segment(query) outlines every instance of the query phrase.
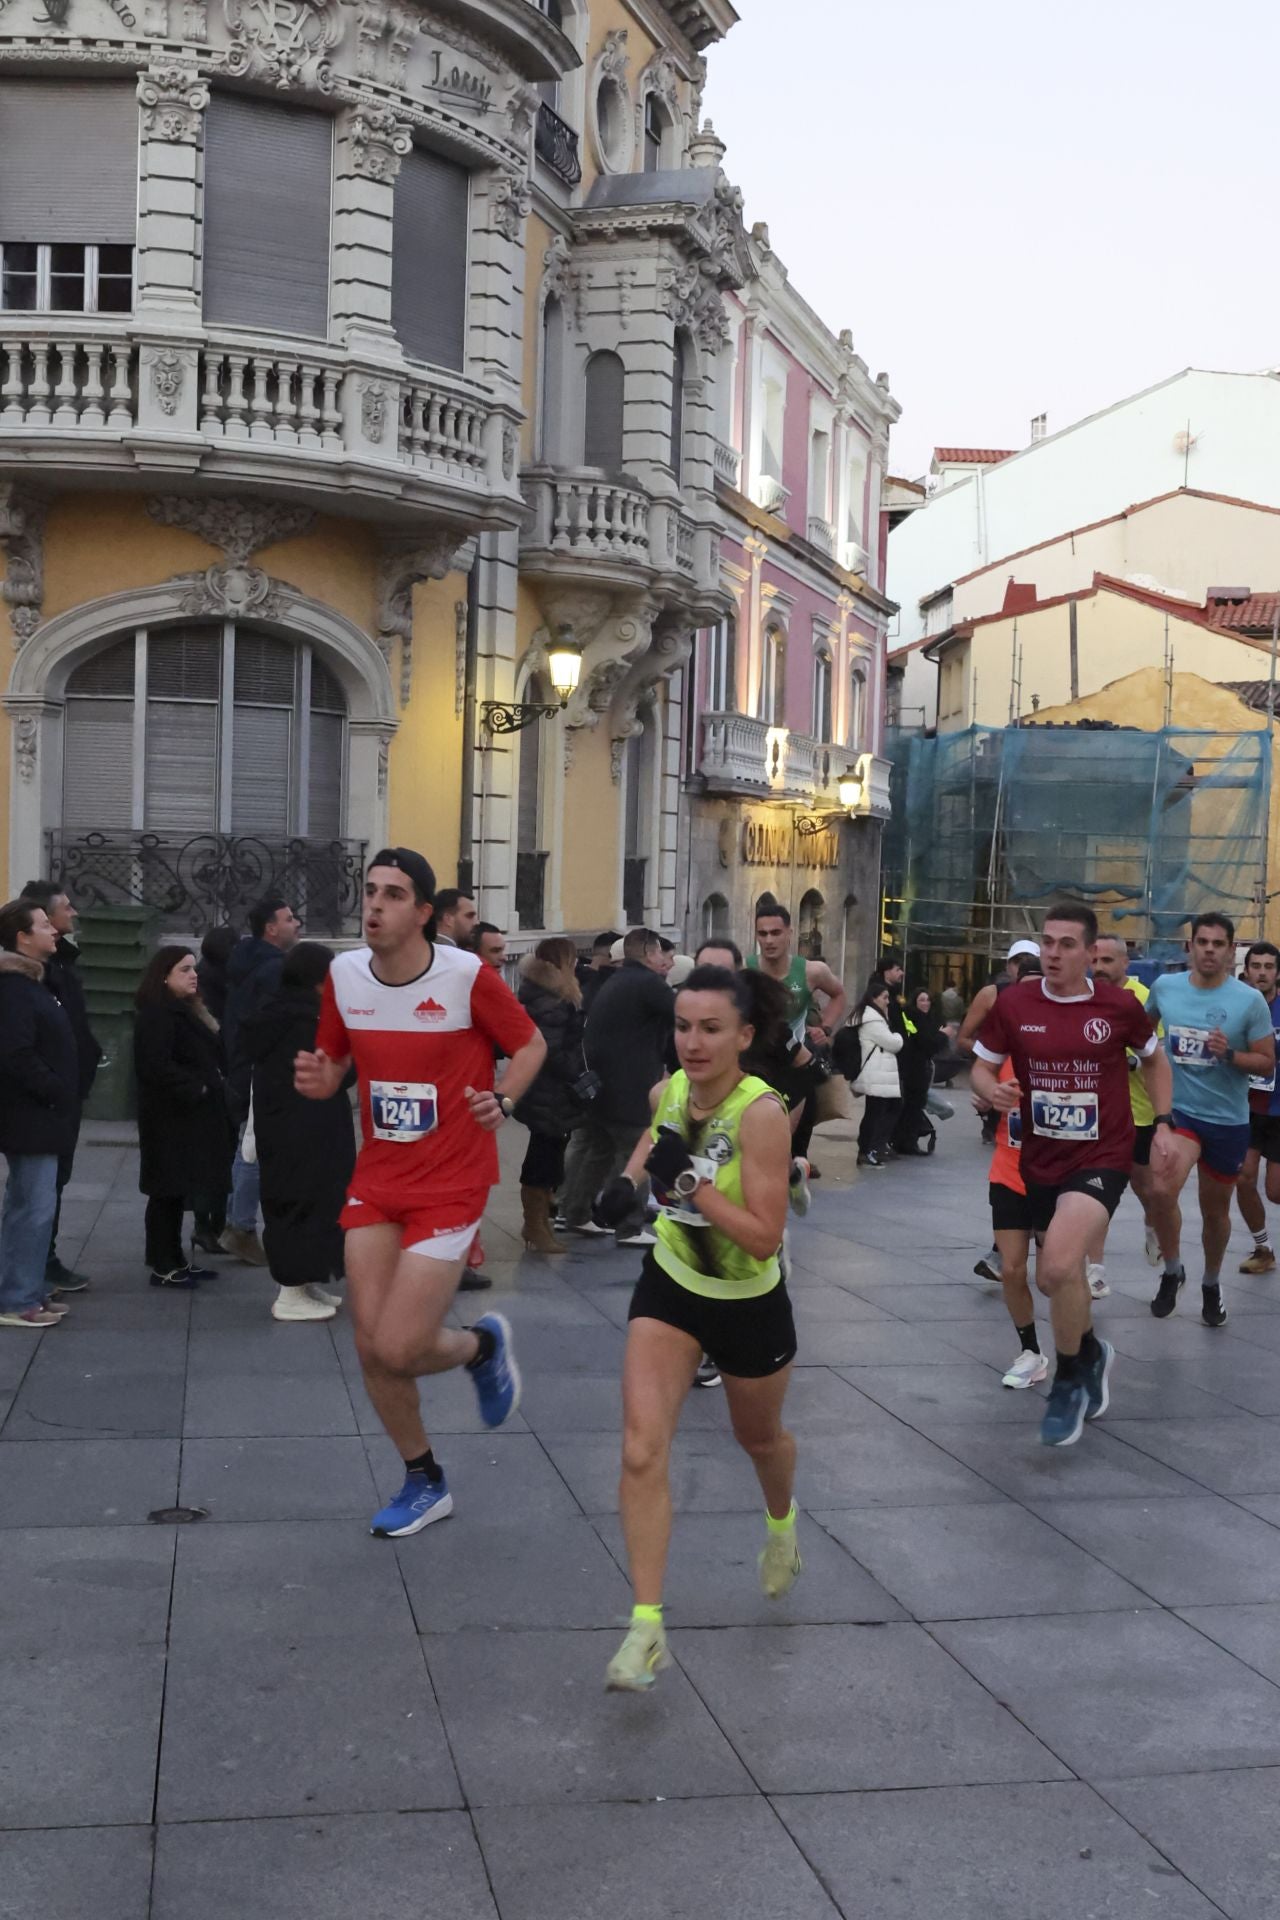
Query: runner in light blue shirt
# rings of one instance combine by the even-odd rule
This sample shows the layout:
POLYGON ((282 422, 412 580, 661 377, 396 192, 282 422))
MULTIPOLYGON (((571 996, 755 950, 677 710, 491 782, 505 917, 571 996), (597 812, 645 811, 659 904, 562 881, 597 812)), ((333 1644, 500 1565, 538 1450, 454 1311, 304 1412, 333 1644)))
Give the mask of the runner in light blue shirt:
POLYGON ((1197 1166, 1205 1263, 1201 1317, 1207 1326, 1221 1327, 1228 1319, 1220 1282, 1220 1269, 1230 1236, 1230 1199, 1250 1142, 1249 1076, 1275 1072, 1275 1044, 1270 1009, 1260 992, 1231 976, 1235 942, 1234 925, 1227 916, 1213 910, 1192 920, 1188 972, 1162 976, 1153 984, 1147 1005, 1148 1017, 1163 1024, 1167 1052, 1173 1068, 1173 1124, 1177 1171, 1171 1184, 1161 1183, 1152 1197, 1151 1209, 1165 1267, 1151 1309, 1158 1319, 1172 1314, 1186 1277, 1181 1257, 1178 1197, 1193 1166, 1197 1166))

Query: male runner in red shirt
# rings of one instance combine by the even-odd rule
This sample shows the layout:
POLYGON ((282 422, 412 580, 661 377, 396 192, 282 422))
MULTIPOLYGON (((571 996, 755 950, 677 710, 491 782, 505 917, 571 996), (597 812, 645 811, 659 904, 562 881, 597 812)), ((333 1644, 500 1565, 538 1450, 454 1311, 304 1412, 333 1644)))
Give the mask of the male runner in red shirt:
POLYGON ((395 847, 376 854, 365 878, 363 923, 367 947, 338 955, 326 979, 315 1050, 296 1055, 295 1086, 307 1098, 332 1098, 354 1060, 359 1080, 363 1143, 340 1222, 346 1231, 346 1273, 356 1344, 369 1398, 407 1466, 404 1487, 371 1523, 375 1535, 409 1535, 452 1512, 452 1501, 422 1422, 417 1381, 423 1375, 468 1367, 486 1426, 498 1427, 519 1404, 520 1380, 506 1317, 488 1312, 468 1331, 444 1326, 491 1187, 500 1177, 494 1135, 543 1064, 546 1043, 497 973, 468 952, 430 940, 436 880, 423 856, 395 847), (510 1056, 500 1101, 493 1091, 494 1044, 510 1056))
POLYGON ((1070 1445, 1078 1439, 1085 1419, 1106 1412, 1112 1347, 1094 1336, 1085 1266, 1089 1237, 1113 1214, 1128 1181, 1134 1151, 1127 1048, 1136 1053, 1157 1118, 1151 1161, 1153 1177, 1161 1178, 1171 1157, 1172 1072, 1146 1013, 1134 994, 1088 975, 1090 955, 1097 938, 1097 917, 1087 905, 1068 903, 1048 910, 1041 939, 1042 979, 1028 979, 1002 993, 985 1018, 974 1044, 973 1091, 1002 1113, 1020 1109, 1022 1130, 1021 1168, 1031 1205, 1033 1229, 1046 1235, 1037 1264, 1037 1286, 1049 1296, 1058 1366, 1042 1423, 1041 1438, 1046 1445, 1070 1445), (996 1073, 1007 1057, 1013 1063, 1014 1079, 1001 1081, 996 1073))

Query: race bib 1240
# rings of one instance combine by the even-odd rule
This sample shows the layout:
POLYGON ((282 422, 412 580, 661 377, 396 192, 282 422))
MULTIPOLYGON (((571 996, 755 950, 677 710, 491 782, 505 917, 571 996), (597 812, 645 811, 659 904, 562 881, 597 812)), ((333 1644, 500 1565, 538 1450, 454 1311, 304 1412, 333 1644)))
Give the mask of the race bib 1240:
POLYGON ((1098 1095, 1094 1092, 1075 1094, 1048 1093, 1032 1090, 1032 1126, 1037 1136, 1064 1141, 1096 1141, 1098 1137, 1098 1095))
POLYGON ((436 1085, 425 1083, 394 1083, 383 1081, 371 1081, 369 1090, 373 1137, 378 1140, 397 1143, 413 1143, 432 1133, 438 1124, 436 1085))

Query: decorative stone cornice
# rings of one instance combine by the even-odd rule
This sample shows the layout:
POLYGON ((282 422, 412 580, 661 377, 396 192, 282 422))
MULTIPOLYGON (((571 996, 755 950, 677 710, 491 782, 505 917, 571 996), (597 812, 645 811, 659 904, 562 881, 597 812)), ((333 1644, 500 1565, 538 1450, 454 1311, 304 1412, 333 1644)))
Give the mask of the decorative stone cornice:
POLYGON ((415 583, 444 578, 456 568, 461 550, 468 540, 456 530, 443 529, 410 545, 394 543, 383 553, 378 574, 378 642, 390 664, 393 646, 398 642, 400 651, 400 700, 402 707, 409 704, 412 687, 413 635, 412 593, 415 583))
POLYGON ((584 272, 573 260, 572 243, 566 234, 556 233, 544 254, 543 300, 554 297, 562 302, 566 318, 571 327, 581 328, 584 285, 584 272))
POLYGON ((185 587, 181 610, 191 616, 226 618, 280 618, 282 584, 249 562, 259 549, 308 533, 315 520, 314 509, 215 497, 200 500, 177 496, 156 496, 147 500, 148 513, 159 525, 183 528, 224 551, 225 563, 195 574, 176 577, 185 587))
POLYGON ((281 91, 303 83, 324 92, 333 90, 334 73, 325 56, 340 43, 344 26, 337 0, 222 0, 232 45, 226 60, 227 71, 234 75, 252 75, 269 80, 281 91))
POLYGON ((20 648, 35 634, 41 619, 44 585, 43 562, 43 537, 47 506, 44 500, 23 490, 14 482, 0 482, 0 550, 5 555, 6 568, 0 596, 8 610, 15 648, 20 648))
POLYGON ((350 157, 354 171, 377 182, 392 183, 398 175, 402 158, 410 152, 412 144, 411 128, 389 109, 363 107, 353 115, 350 127, 350 157))
POLYGON ((173 144, 195 145, 199 140, 203 113, 209 103, 210 91, 200 75, 192 68, 176 64, 152 65, 139 78, 137 94, 143 110, 141 123, 143 138, 173 144))
POLYGON ((532 198, 528 180, 507 169, 496 169, 493 175, 490 195, 493 228, 511 243, 519 241, 532 204, 532 198))

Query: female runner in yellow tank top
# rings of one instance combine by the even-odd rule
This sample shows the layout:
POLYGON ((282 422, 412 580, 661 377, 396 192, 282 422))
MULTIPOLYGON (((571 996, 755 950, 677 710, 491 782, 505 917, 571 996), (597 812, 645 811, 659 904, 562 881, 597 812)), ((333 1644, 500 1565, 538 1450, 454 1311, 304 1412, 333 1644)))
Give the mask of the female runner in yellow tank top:
POLYGON ((646 1174, 660 1205, 656 1246, 648 1254, 631 1304, 623 1380, 624 1424, 620 1506, 635 1601, 630 1630, 607 1670, 607 1686, 620 1690, 644 1690, 669 1661, 661 1609, 671 1523, 669 1455, 679 1415, 704 1350, 716 1363, 723 1379, 735 1436, 752 1461, 766 1501, 766 1535, 759 1562, 762 1588, 772 1598, 786 1593, 800 1569, 792 1492, 797 1448, 780 1418, 796 1348, 794 1321, 778 1258, 788 1206, 791 1136, 784 1105, 767 1083, 745 1072, 742 1058, 757 1037, 757 998, 750 976, 706 966, 695 969, 676 999, 675 1036, 680 1071, 653 1093, 655 1118, 624 1171, 598 1198, 597 1216, 603 1224, 632 1205, 636 1186, 646 1174))

